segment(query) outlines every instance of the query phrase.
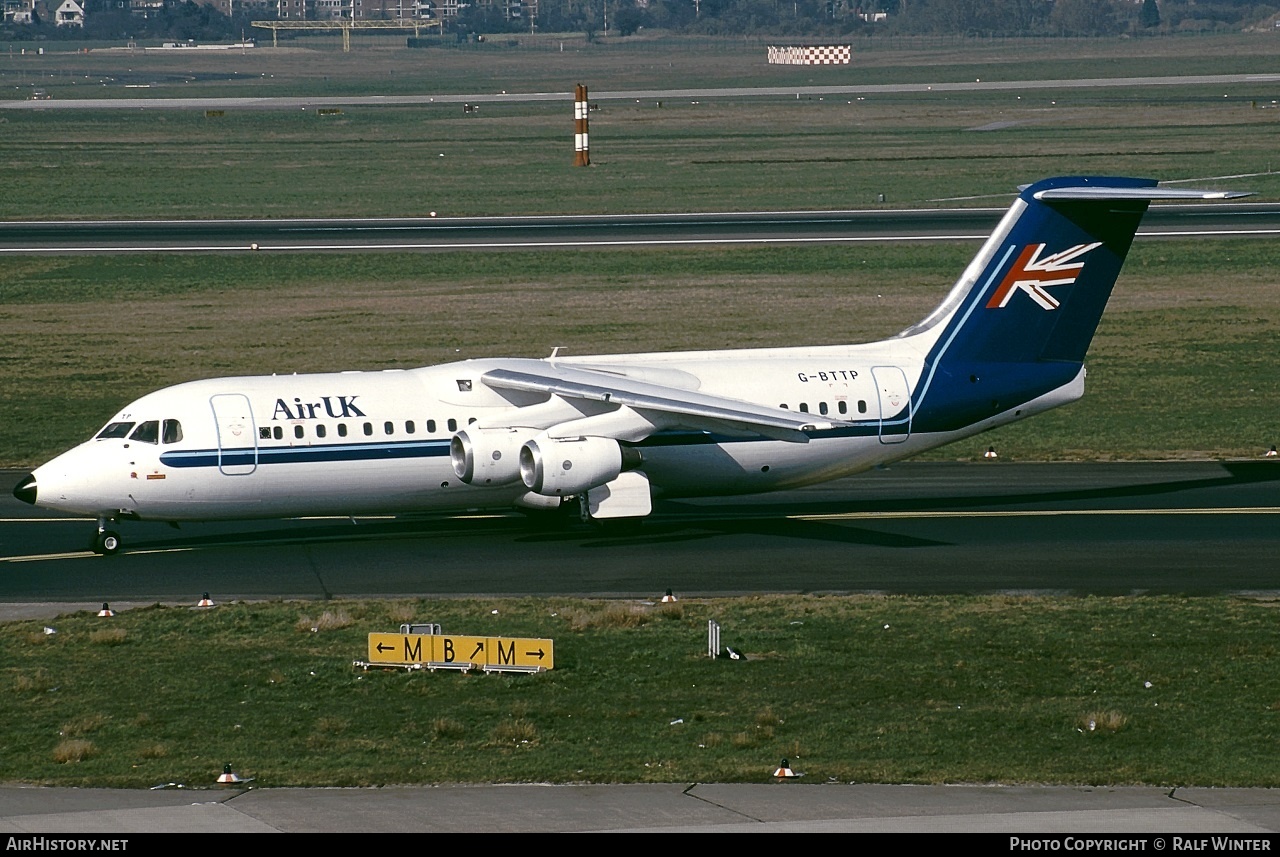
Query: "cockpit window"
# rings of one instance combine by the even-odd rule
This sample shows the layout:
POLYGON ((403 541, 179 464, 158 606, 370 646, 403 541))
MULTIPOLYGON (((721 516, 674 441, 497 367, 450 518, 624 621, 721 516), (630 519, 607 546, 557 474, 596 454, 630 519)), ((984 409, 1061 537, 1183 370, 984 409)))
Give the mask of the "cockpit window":
POLYGON ((183 436, 181 424, 178 420, 170 419, 163 420, 162 442, 165 444, 171 444, 182 440, 183 436))
POLYGON ((114 422, 109 424, 96 435, 96 439, 110 439, 126 437, 135 424, 134 422, 114 422))
POLYGON ((159 437, 159 421, 155 420, 141 422, 129 437, 130 440, 154 444, 158 443, 159 437))

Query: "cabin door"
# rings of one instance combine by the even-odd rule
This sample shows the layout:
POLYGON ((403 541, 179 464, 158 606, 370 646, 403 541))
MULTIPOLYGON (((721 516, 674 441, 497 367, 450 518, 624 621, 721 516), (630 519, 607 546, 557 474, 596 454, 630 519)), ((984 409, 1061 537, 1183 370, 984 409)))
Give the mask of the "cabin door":
POLYGON ((257 432, 249 399, 244 394, 217 394, 210 398, 216 424, 218 443, 218 464, 220 472, 226 475, 248 475, 256 470, 258 457, 257 432))
POLYGON ((877 389, 880 411, 879 437, 881 442, 887 444, 904 442, 909 436, 911 430, 912 410, 908 382, 905 374, 899 367, 887 366, 872 367, 872 373, 877 389))

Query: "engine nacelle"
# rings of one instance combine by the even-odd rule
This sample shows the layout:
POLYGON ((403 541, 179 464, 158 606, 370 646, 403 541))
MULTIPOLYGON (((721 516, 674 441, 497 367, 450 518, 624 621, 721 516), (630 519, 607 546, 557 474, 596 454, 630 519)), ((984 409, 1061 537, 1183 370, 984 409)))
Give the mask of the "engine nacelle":
POLYGON ((500 485, 519 482, 521 477, 520 453, 522 446, 534 432, 508 429, 481 429, 469 428, 456 433, 450 440, 450 458, 455 473, 465 483, 478 486, 500 485))
POLYGON ((553 439, 543 436, 527 441, 520 449, 520 475, 526 487, 538 494, 546 496, 566 496, 580 493, 612 481, 622 472, 625 460, 636 455, 627 456, 618 441, 610 438, 590 437, 568 440, 553 439))

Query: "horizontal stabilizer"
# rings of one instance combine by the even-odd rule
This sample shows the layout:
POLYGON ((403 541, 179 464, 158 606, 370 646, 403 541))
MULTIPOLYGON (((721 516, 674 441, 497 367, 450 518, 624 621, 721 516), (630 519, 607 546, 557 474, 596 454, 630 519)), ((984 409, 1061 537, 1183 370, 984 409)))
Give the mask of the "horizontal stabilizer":
POLYGON ((1079 186, 1075 187, 1051 188, 1034 192, 1032 196, 1039 200, 1071 199, 1080 200, 1097 200, 1101 199, 1158 201, 1179 200, 1183 201, 1233 199, 1250 196, 1253 192, 1231 191, 1216 191, 1195 189, 1169 188, 1133 188, 1102 186, 1079 186))

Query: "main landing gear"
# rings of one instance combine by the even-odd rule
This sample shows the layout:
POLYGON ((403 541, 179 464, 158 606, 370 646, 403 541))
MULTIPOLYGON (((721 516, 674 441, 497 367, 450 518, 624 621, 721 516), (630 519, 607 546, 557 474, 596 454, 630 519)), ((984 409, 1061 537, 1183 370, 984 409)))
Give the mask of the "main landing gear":
POLYGON ((100 517, 97 522, 97 532, 93 540, 92 549, 95 553, 106 556, 110 556, 118 553, 121 547, 121 539, 118 533, 107 527, 115 522, 114 518, 100 517))

